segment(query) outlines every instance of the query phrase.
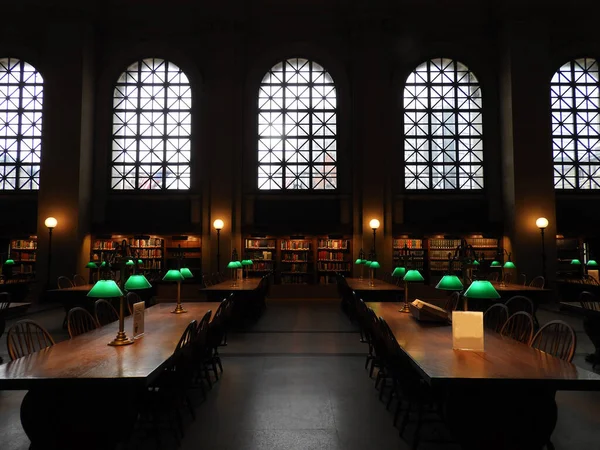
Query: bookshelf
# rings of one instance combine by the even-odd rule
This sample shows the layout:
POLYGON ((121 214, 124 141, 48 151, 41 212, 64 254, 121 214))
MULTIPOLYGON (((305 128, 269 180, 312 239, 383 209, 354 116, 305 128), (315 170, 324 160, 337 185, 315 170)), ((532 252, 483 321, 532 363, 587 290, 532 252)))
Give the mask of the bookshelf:
POLYGON ((177 236, 164 236, 165 245, 164 249, 165 253, 165 269, 177 269, 183 267, 189 268, 195 278, 200 277, 202 272, 202 252, 201 237, 197 235, 181 235, 177 236))
POLYGON ((11 258, 14 260, 15 264, 13 267, 12 272, 15 276, 26 276, 35 274, 35 265, 37 258, 37 236, 30 236, 23 239, 11 239, 9 253, 11 258))
POLYGON ((327 238, 317 238, 317 269, 318 279, 320 283, 328 283, 333 281, 336 272, 347 274, 351 274, 352 265, 351 256, 350 239, 344 238, 335 239, 327 238))
POLYGON ((423 272, 426 253, 426 245, 423 239, 401 238, 393 238, 393 268, 401 266, 404 266, 404 259, 406 256, 406 260, 411 269, 417 269, 423 272))
POLYGON ((571 238, 557 237, 556 240, 557 262, 557 276, 564 278, 580 278, 583 273, 583 269, 582 266, 572 265, 571 262, 574 259, 579 259, 583 266, 584 262, 582 248, 583 248, 582 243, 579 238, 571 238))
POLYGON ((500 246, 499 239, 495 238, 470 237, 465 239, 467 244, 472 246, 479 259, 483 259, 487 261, 493 261, 502 250, 500 246))
POLYGON ((276 255, 277 246, 276 248, 277 238, 247 238, 244 246, 246 257, 253 261, 253 265, 248 268, 248 273, 262 274, 274 270, 274 259, 276 255))
POLYGON ((429 271, 432 277, 442 277, 448 269, 448 255, 450 252, 453 256, 455 250, 461 243, 461 239, 451 239, 434 237, 428 239, 428 251, 429 271))
POLYGON ((100 262, 112 257, 112 254, 117 250, 117 246, 124 240, 129 244, 132 252, 137 258, 142 260, 142 264, 138 268, 145 270, 154 270, 159 271, 163 269, 164 247, 164 238, 160 236, 134 236, 112 235, 110 236, 94 237, 91 253, 91 260, 95 262, 100 262))
POLYGON ((280 271, 282 284, 307 284, 311 282, 313 277, 314 271, 312 252, 312 241, 307 239, 290 238, 288 239, 281 239, 279 247, 280 251, 280 271))

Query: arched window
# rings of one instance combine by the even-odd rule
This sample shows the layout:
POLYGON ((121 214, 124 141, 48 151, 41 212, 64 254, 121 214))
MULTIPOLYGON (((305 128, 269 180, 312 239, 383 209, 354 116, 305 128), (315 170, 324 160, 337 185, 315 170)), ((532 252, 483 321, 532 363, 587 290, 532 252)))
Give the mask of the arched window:
POLYGON ((404 138, 405 188, 413 190, 469 190, 482 189, 484 185, 483 169, 482 98, 478 81, 472 72, 460 62, 444 58, 438 58, 420 64, 408 77, 404 91, 404 138))
POLYGON ((269 70, 262 80, 258 97, 258 188, 262 190, 282 189, 297 190, 313 189, 318 190, 337 189, 337 159, 336 90, 334 82, 329 73, 319 64, 302 58, 292 58, 278 63, 269 70))
POLYGON ((113 98, 113 126, 111 188, 117 190, 178 190, 190 188, 191 89, 188 79, 178 66, 161 59, 151 58, 139 61, 129 66, 117 81, 113 98))
POLYGON ((598 61, 590 58, 581 58, 564 64, 554 75, 551 81, 551 104, 554 174, 554 185, 556 189, 600 189, 600 106, 598 61))
POLYGON ((42 134, 43 79, 37 70, 27 62, 14 58, 0 58, 0 190, 39 190, 39 180, 42 134))

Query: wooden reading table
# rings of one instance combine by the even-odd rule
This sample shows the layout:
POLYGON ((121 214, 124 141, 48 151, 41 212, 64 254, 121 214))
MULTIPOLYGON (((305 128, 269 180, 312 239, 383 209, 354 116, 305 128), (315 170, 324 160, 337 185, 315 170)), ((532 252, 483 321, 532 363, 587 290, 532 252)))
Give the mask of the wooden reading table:
POLYGON ((237 281, 235 286, 233 286, 233 281, 229 280, 204 288, 200 289, 200 292, 205 294, 208 301, 221 301, 234 292, 234 322, 239 325, 246 319, 256 320, 261 314, 264 308, 264 298, 261 298, 261 294, 259 289, 262 278, 248 278, 241 281, 237 281))
MULTIPOLYGON (((137 415, 137 402, 144 390, 159 375, 175 348, 183 332, 192 319, 199 321, 209 309, 215 314, 220 303, 185 303, 186 314, 171 314, 175 304, 162 303, 145 310, 145 334, 132 345, 117 347, 107 345, 118 332, 118 321, 98 329, 56 344, 51 347, 0 366, 0 390, 28 390, 21 407, 21 419, 24 430, 32 442, 32 448, 41 449, 112 448, 119 440, 127 438, 135 423, 137 415)), ((132 320, 129 316, 125 321, 125 332, 132 338, 132 320)))
POLYGON ((491 332, 485 334, 485 352, 452 350, 452 329, 449 325, 415 321, 412 315, 398 312, 402 305, 397 303, 368 303, 377 315, 385 319, 393 332, 396 339, 414 367, 432 388, 440 392, 444 407, 444 416, 454 436, 464 449, 481 450, 540 450, 549 440, 557 421, 557 406, 554 398, 556 390, 600 391, 600 376, 525 345, 491 332))
POLYGON ((374 286, 370 286, 369 279, 367 278, 362 279, 356 278, 346 278, 349 287, 354 291, 365 301, 377 301, 381 302, 390 301, 394 302, 399 301, 401 296, 403 295, 404 287, 393 284, 380 280, 374 279, 374 286))

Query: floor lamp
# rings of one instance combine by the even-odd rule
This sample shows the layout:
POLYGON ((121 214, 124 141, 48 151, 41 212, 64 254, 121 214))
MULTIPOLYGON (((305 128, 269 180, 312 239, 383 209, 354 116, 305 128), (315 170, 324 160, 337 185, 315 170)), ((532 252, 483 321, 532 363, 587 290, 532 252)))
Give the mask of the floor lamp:
POLYGON ((546 259, 545 246, 544 231, 547 227, 549 223, 547 219, 543 217, 541 217, 536 220, 536 225, 540 230, 541 235, 542 253, 542 275, 546 281, 546 259))
POLYGON ((44 225, 48 228, 49 236, 48 247, 47 270, 47 278, 46 285, 48 289, 50 283, 51 267, 52 245, 52 234, 53 230, 57 225, 57 220, 53 217, 49 217, 45 219, 44 225))
POLYGON ((217 232, 217 272, 221 273, 220 272, 220 231, 224 228, 224 224, 223 220, 219 219, 216 219, 213 223, 214 228, 217 232))

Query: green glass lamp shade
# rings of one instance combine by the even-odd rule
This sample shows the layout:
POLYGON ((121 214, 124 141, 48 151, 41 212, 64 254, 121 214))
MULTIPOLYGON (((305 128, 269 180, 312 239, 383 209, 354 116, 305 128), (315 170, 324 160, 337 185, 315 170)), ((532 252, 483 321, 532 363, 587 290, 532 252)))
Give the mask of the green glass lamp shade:
POLYGON ((369 269, 379 269, 381 267, 379 263, 376 261, 372 261, 369 267, 371 268, 369 269))
POLYGON ((580 260, 576 259, 574 259, 571 261, 571 265, 581 265, 581 264, 580 260))
POLYGON ((230 261, 227 266, 228 269, 236 269, 241 268, 243 267, 241 262, 239 261, 230 261))
POLYGON ((15 263, 13 259, 7 259, 4 263, 4 265, 6 265, 10 266, 15 265, 15 263))
POLYGON ((369 260, 363 260, 366 267, 370 267, 371 263, 371 261, 369 260))
POLYGON ((404 276, 403 280, 409 282, 415 282, 424 281, 423 277, 418 270, 413 269, 406 272, 405 276, 404 276))
POLYGON ((516 269, 516 268, 515 264, 511 261, 507 261, 504 265, 503 267, 506 269, 516 269))
POLYGON ((143 260, 142 259, 138 259, 137 263, 140 265, 143 264, 143 260))
POLYGON ((103 261, 100 266, 102 268, 108 267, 109 268, 111 267, 110 264, 105 261, 103 261))
POLYGON ((189 278, 193 278, 193 275, 189 268, 181 268, 180 271, 184 278, 189 279, 189 278))
POLYGON ((253 264, 253 261, 249 259, 245 259, 247 260, 242 260, 241 262, 242 266, 249 266, 253 264))
POLYGON ((239 261, 235 261, 236 265, 236 268, 243 268, 243 266, 241 262, 239 261))
POLYGON ((123 296, 124 294, 114 280, 98 280, 92 288, 87 295, 88 297, 99 298, 111 298, 123 296))
POLYGON ((163 281, 180 281, 184 280, 184 277, 180 271, 175 269, 169 269, 163 278, 163 281))
POLYGON ((445 290, 459 291, 463 289, 463 285, 460 279, 455 275, 450 275, 448 274, 443 276, 439 283, 436 285, 436 289, 445 290))
POLYGON ((474 260, 472 264, 476 266, 480 265, 479 261, 478 260, 474 260))
POLYGON ((392 276, 395 277, 403 278, 406 273, 406 268, 402 267, 396 267, 392 273, 392 276))
POLYGON ((124 287, 127 291, 135 290, 151 288, 152 286, 143 274, 136 274, 130 276, 127 280, 124 287))
POLYGON ((127 261, 125 265, 128 266, 133 266, 136 264, 132 261, 134 260, 131 260, 131 259, 127 261))
POLYGON ((594 260, 589 260, 587 264, 588 267, 598 267, 598 263, 594 260))
POLYGON ((98 267, 98 266, 95 262, 91 261, 87 263, 85 267, 88 268, 93 269, 97 269, 98 267))
POLYGON ((501 266, 501 263, 499 261, 495 260, 491 263, 492 264, 489 266, 493 267, 497 267, 501 266))
POLYGON ((468 298, 496 299, 501 297, 500 296, 494 287, 489 281, 485 280, 477 280, 472 283, 463 295, 468 298))
POLYGON ((355 264, 357 264, 358 265, 363 264, 363 260, 361 259, 356 259, 355 264))

